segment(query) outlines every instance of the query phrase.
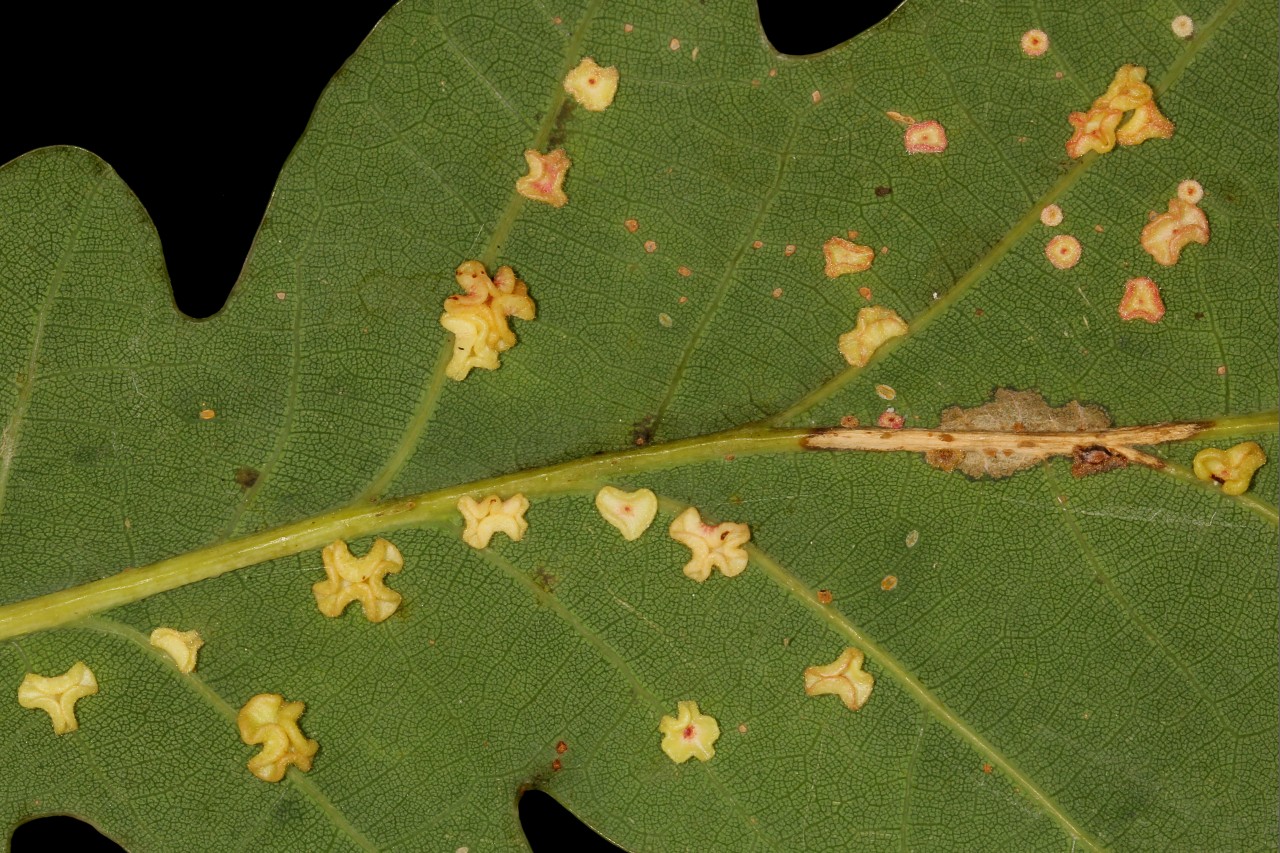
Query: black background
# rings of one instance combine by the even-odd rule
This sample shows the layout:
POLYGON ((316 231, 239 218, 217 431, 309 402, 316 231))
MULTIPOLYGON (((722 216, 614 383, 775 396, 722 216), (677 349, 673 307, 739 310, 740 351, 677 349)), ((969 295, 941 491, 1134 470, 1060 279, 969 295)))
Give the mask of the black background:
MULTIPOLYGON (((0 24, 0 102, 3 106, 0 164, 38 147, 63 144, 81 146, 104 158, 136 193, 156 224, 178 305, 185 313, 201 317, 217 312, 239 273, 280 169, 304 129, 314 103, 328 81, 392 4, 391 0, 350 0, 338 3, 302 3, 283 0, 221 0, 215 3, 126 3, 85 2, 8 4, 0 24)), ((882 19, 898 4, 889 0, 820 3, 807 0, 760 0, 761 19, 768 38, 779 51, 791 54, 814 53, 836 45, 882 19)), ((614 850, 546 795, 534 791, 520 798, 520 817, 530 842, 536 852, 614 850)), ((50 817, 23 824, 12 836, 12 850, 120 850, 88 825, 68 818, 50 817)))

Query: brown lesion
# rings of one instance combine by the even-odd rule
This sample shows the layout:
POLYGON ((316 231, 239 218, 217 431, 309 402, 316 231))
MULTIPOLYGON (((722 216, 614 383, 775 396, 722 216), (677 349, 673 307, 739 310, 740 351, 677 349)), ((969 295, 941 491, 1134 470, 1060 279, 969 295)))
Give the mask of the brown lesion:
POLYGON ((1201 421, 1112 428, 1110 418, 1102 408, 1073 401, 1052 409, 1038 392, 997 389, 992 402, 970 408, 952 407, 944 411, 938 428, 887 430, 859 428, 830 428, 813 431, 802 443, 809 449, 923 453, 929 465, 948 472, 958 470, 973 478, 1002 478, 1054 457, 1069 457, 1072 461, 1072 472, 1078 477, 1118 470, 1133 463, 1154 468, 1164 468, 1164 461, 1137 448, 1191 438, 1209 426, 1201 421))
POLYGON ((1071 471, 1072 476, 1078 478, 1112 471, 1128 467, 1130 461, 1125 456, 1104 446, 1095 445, 1087 447, 1077 447, 1073 453, 1071 471))

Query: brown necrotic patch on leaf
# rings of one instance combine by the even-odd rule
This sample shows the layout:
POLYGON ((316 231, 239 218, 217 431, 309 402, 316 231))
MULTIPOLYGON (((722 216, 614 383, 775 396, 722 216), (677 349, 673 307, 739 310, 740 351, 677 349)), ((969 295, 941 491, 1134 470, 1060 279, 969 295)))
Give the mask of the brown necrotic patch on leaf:
POLYGON ((1074 452, 1071 470, 1072 476, 1078 478, 1101 473, 1105 473, 1127 467, 1130 461, 1122 455, 1114 452, 1103 446, 1078 447, 1074 452))
POLYGON ((1002 478, 1028 468, 1050 456, 1045 450, 1019 445, 1016 433, 1096 431, 1105 429, 1111 425, 1111 418, 1102 408, 1073 401, 1056 408, 1050 407, 1041 394, 1034 390, 997 389, 991 402, 970 408, 954 406, 943 411, 938 429, 950 432, 980 431, 1010 433, 1008 447, 991 448, 995 453, 952 450, 929 451, 924 455, 928 464, 945 471, 958 470, 973 478, 1002 478))
POLYGON ((235 469, 234 480, 241 489, 248 489, 253 487, 259 479, 260 473, 257 469, 249 466, 242 466, 235 469))

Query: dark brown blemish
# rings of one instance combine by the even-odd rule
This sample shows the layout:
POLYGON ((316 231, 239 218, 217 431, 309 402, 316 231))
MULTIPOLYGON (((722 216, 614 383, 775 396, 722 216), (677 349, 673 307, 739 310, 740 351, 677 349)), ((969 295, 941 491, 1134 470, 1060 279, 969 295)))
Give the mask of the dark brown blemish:
POLYGON ((926 458, 929 464, 945 472, 952 472, 960 463, 964 457, 964 452, 951 449, 941 449, 926 453, 926 458))
POLYGON ((827 605, 833 601, 833 595, 830 590, 824 589, 820 589, 817 593, 817 599, 820 604, 827 605))
POLYGON ((644 446, 650 443, 653 437, 653 424, 655 420, 655 415, 646 415, 634 424, 632 428, 632 443, 636 446, 644 446))
POLYGON ((893 191, 891 187, 885 186, 877 186, 874 190, 876 197, 884 197, 892 194, 893 191))
POLYGON ((954 442, 954 436, 950 434, 946 433, 942 433, 939 437, 940 440, 946 442, 954 442))
POLYGON ((260 473, 257 469, 247 466, 241 466, 236 469, 234 475, 234 480, 243 490, 247 490, 253 487, 260 477, 260 473))
POLYGON ((574 103, 572 99, 566 98, 558 111, 548 142, 548 148, 553 149, 561 146, 567 136, 566 125, 567 119, 574 109, 574 103))
POLYGON ((1076 447, 1073 451, 1073 458, 1071 470, 1072 476, 1078 478, 1112 471, 1128 467, 1130 461, 1119 453, 1114 453, 1106 447, 1096 445, 1087 447, 1076 447))

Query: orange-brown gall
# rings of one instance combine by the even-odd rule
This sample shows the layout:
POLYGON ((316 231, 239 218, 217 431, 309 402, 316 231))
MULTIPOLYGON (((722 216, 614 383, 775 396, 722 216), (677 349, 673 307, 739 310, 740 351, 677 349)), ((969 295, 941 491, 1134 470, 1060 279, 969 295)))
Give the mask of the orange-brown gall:
POLYGON ((1126 283, 1124 294, 1118 306, 1119 317, 1126 321, 1140 319, 1153 324, 1159 322, 1166 312, 1157 284, 1148 277, 1130 278, 1126 283))
POLYGON ((1107 153, 1113 149, 1115 144, 1115 131, 1123 116, 1123 111, 1096 106, 1086 113, 1076 112, 1069 113, 1068 120, 1074 129, 1073 135, 1066 145, 1068 155, 1074 159, 1082 157, 1089 152, 1107 153))
POLYGON ((871 267, 876 252, 870 247, 856 244, 842 238, 833 236, 824 243, 823 250, 825 261, 824 274, 829 278, 835 278, 843 275, 865 271, 871 267))
POLYGON ((658 247, 656 241, 649 240, 644 243, 644 248, 647 253, 655 253, 658 247))
POLYGON ((904 145, 908 154, 929 153, 941 153, 946 150, 948 142, 945 130, 939 122, 931 120, 911 124, 904 133, 904 145))
POLYGON ((883 591, 891 591, 896 587, 898 580, 896 576, 892 575, 887 575, 881 581, 880 586, 883 591))
POLYGON ((637 220, 633 218, 624 221, 624 226, 629 232, 634 233, 638 230, 639 224, 637 220))
POLYGON ((759 249, 763 247, 763 242, 759 240, 756 240, 751 244, 753 249, 759 249))
POLYGON ((819 603, 825 605, 831 604, 833 600, 833 596, 829 589, 819 589, 816 596, 819 603))
POLYGON ((1144 227, 1140 239, 1142 247, 1158 263, 1164 266, 1172 266, 1179 261, 1181 252, 1189 243, 1208 244, 1210 237, 1209 223, 1202 209, 1180 197, 1169 200, 1168 211, 1157 216, 1144 227))
POLYGON ((797 248, 794 244, 787 244, 784 249, 784 256, 789 257, 794 254, 797 248))
POLYGON ((692 275, 692 271, 689 267, 681 265, 677 270, 678 274, 684 277, 688 277, 692 275))
POLYGON ((567 751, 568 747, 567 743, 562 740, 557 743, 555 749, 558 754, 563 754, 567 751))
POLYGON ((859 295, 866 300, 870 301, 872 297, 872 290, 868 287, 859 287, 858 291, 859 295))
POLYGON ((517 179, 516 188, 519 194, 528 199, 548 204, 557 208, 562 207, 568 200, 562 187, 565 175, 571 163, 563 149, 556 149, 545 155, 529 148, 524 153, 528 168, 528 174, 517 179))
POLYGON ((561 760, 557 758, 552 761, 551 768, 553 772, 559 772, 562 768, 562 764, 561 760))
POLYGON ((1054 267, 1061 270, 1070 269, 1078 263, 1082 254, 1082 247, 1078 240, 1070 235, 1057 235, 1049 241, 1045 249, 1046 257, 1054 267))
POLYGON ((1040 57, 1047 51, 1049 44, 1049 39, 1046 33, 1037 29, 1025 31, 1021 38, 1020 46, 1023 53, 1030 57, 1040 57))
POLYGON ((212 420, 216 415, 216 411, 211 408, 205 408, 200 411, 198 415, 201 420, 212 420))

